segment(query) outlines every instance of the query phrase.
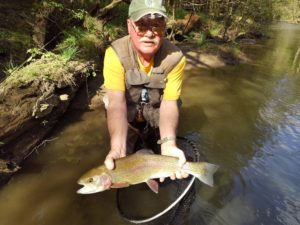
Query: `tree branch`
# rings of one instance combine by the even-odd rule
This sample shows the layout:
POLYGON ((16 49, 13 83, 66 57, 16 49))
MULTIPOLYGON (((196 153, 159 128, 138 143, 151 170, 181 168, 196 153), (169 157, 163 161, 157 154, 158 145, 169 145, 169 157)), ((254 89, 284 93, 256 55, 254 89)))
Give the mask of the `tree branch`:
POLYGON ((96 17, 99 18, 103 17, 107 14, 113 9, 119 5, 119 4, 123 2, 127 3, 131 3, 130 2, 129 0, 113 0, 112 2, 103 8, 99 10, 96 14, 96 17))

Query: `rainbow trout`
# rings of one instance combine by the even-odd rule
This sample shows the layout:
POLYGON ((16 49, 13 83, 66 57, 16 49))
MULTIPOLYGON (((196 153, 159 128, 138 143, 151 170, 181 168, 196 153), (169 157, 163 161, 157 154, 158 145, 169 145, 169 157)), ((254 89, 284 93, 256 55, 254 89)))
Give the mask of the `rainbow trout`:
POLYGON ((157 193, 158 191, 158 183, 154 179, 164 177, 168 177, 178 171, 182 171, 194 176, 209 186, 213 186, 213 175, 219 166, 204 162, 187 162, 180 168, 178 164, 178 158, 167 156, 154 154, 146 150, 141 150, 136 153, 120 159, 115 160, 115 167, 113 170, 109 170, 103 165, 92 169, 87 172, 78 180, 78 184, 79 184, 84 186, 76 192, 80 194, 91 194, 107 190, 111 188, 117 188, 128 187, 128 186, 141 183, 146 182, 153 191, 157 193))

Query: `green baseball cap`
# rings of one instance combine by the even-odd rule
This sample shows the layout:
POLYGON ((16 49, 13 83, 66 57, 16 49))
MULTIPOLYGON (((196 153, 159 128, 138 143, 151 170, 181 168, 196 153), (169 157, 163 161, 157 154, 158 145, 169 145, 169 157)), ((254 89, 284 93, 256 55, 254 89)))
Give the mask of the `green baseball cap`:
POLYGON ((166 18, 167 18, 166 11, 165 7, 163 5, 162 0, 132 0, 130 4, 129 9, 128 15, 133 21, 137 21, 147 14, 153 14, 151 15, 158 14, 166 18))

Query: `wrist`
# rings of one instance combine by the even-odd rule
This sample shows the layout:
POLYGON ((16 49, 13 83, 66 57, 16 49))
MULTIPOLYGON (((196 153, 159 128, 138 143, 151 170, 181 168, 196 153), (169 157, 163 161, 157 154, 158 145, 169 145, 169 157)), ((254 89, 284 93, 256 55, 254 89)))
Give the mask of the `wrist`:
POLYGON ((170 141, 168 142, 167 142, 161 145, 161 151, 163 152, 167 151, 168 153, 170 150, 173 151, 171 150, 177 147, 176 144, 176 142, 174 141, 170 141))
POLYGON ((112 142, 111 145, 111 150, 123 151, 126 150, 126 145, 121 143, 116 143, 112 142))
POLYGON ((158 143, 156 144, 159 144, 164 145, 173 143, 174 145, 176 142, 176 136, 168 136, 163 138, 162 138, 156 142, 158 143))

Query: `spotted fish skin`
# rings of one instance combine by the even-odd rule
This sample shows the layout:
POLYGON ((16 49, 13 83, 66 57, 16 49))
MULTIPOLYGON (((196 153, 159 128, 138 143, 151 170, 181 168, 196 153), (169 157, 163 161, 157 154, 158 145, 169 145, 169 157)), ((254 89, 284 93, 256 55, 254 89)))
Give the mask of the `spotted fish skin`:
POLYGON ((113 188, 119 188, 150 181, 156 178, 168 177, 178 171, 185 172, 194 176, 204 183, 210 186, 213 186, 213 175, 219 167, 216 165, 205 162, 187 162, 181 167, 179 167, 178 158, 150 153, 146 150, 141 150, 134 154, 115 160, 115 169, 109 171, 104 165, 91 169, 78 180, 78 184, 85 186, 76 192, 80 194, 88 194, 95 193, 113 188))

